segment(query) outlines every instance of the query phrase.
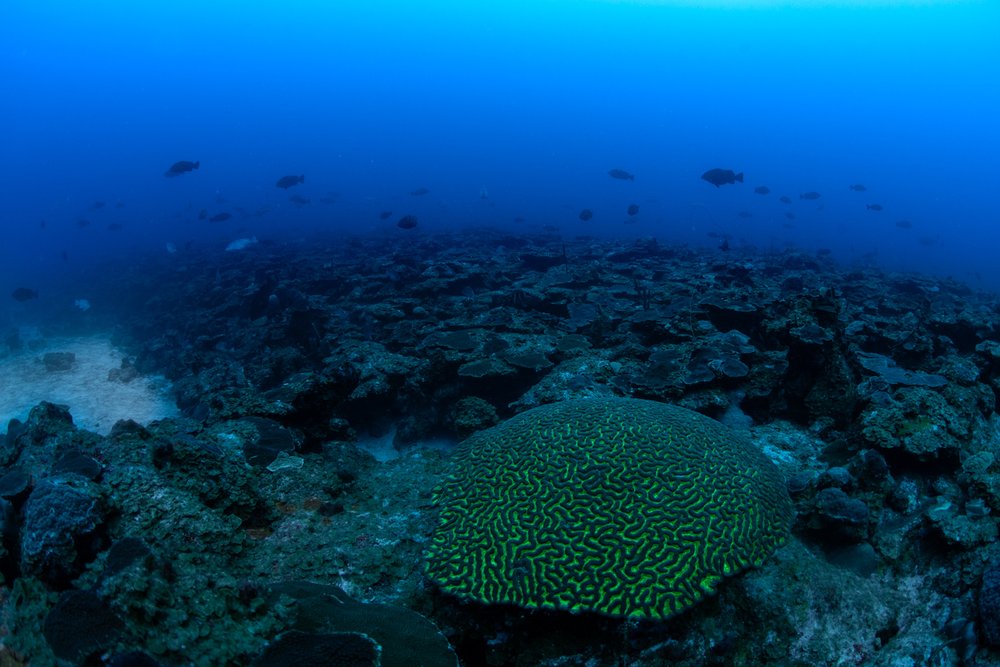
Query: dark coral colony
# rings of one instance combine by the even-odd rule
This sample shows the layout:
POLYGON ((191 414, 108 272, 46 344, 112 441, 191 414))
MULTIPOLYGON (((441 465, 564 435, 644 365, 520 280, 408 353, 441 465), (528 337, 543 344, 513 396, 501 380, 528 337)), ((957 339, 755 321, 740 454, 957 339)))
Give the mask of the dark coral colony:
POLYGON ((172 382, 180 414, 144 425, 126 419, 102 436, 75 426, 70 408, 45 401, 9 424, 0 445, 0 665, 133 665, 896 665, 997 664, 1000 641, 1000 560, 996 543, 1000 488, 996 395, 1000 387, 1000 299, 947 279, 839 267, 824 253, 695 250, 658 243, 490 231, 422 233, 393 229, 393 234, 302 243, 260 241, 242 253, 200 249, 108 269, 94 296, 119 305, 113 331, 135 374, 165 374, 172 382))

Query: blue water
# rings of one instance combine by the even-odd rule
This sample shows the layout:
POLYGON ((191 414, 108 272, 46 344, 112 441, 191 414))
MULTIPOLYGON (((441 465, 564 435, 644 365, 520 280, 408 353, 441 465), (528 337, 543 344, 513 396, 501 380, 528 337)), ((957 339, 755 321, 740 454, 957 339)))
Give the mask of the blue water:
POLYGON ((1000 2, 767 2, 657 3, 577 1, 462 2, 316 1, 253 2, 5 0, 0 5, 0 125, 4 130, 0 168, 0 285, 7 293, 17 286, 52 287, 78 278, 107 257, 166 253, 166 243, 221 247, 237 237, 299 238, 321 230, 345 233, 415 234, 486 224, 530 232, 552 225, 567 234, 642 236, 713 246, 724 233, 734 246, 829 248, 839 261, 954 276, 980 288, 1000 289, 998 179, 1000 84, 1000 2), (714 166, 745 172, 746 183, 715 188, 699 176, 714 166), (162 175, 177 160, 199 160, 200 170, 172 179, 162 175), (274 187, 278 177, 304 173, 305 183, 287 191, 274 187), (394 226, 401 214, 416 214, 421 225, 409 233, 394 226), (201 210, 234 216, 221 224, 197 219, 201 210), (634 182, 611 179, 612 167, 635 173, 634 182), (641 212, 627 225, 625 208, 639 203, 641 212), (809 189, 823 193, 817 202, 798 199, 809 189), (301 207, 288 200, 293 193, 312 200, 301 207), (593 221, 578 220, 582 207, 594 210, 593 221), (759 184, 772 189, 768 196, 753 194, 759 184), (851 183, 864 183, 868 192, 851 192, 851 183))

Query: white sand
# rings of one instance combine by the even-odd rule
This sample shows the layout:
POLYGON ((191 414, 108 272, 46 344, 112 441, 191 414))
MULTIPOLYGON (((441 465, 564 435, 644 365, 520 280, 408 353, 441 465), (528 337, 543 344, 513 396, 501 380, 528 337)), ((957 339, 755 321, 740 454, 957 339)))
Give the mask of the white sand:
POLYGON ((161 376, 140 376, 127 383, 108 380, 108 371, 119 368, 126 355, 112 346, 108 340, 95 337, 44 340, 34 343, 31 348, 0 359, 0 432, 5 431, 10 418, 26 419, 31 408, 43 400, 69 406, 75 425, 106 436, 118 419, 132 419, 141 424, 179 414, 169 392, 169 383, 161 376), (70 371, 48 372, 42 360, 46 352, 68 352, 77 355, 70 371))

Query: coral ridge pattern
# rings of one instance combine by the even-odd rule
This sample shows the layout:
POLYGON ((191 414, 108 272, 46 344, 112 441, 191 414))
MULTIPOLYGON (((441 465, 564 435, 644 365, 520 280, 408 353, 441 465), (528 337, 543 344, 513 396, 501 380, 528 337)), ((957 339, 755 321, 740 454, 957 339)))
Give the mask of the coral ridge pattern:
POLYGON ((779 470, 743 437, 720 423, 691 410, 649 400, 612 398, 571 400, 533 408, 466 440, 454 457, 455 469, 434 494, 441 513, 428 553, 426 572, 443 590, 475 601, 645 619, 665 619, 685 610, 715 591, 722 577, 759 564, 787 537, 793 509, 779 470))

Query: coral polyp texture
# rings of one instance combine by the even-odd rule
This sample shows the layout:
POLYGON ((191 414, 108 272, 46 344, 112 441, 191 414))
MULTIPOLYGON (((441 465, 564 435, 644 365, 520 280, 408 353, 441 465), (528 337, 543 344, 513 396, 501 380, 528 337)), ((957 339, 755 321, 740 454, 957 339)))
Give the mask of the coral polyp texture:
POLYGON ((616 398, 571 400, 531 409, 467 439, 455 454, 453 471, 435 492, 441 515, 427 555, 426 573, 446 592, 477 601, 645 619, 665 619, 689 608, 714 591, 723 577, 760 564, 787 538, 793 511, 781 474, 773 464, 741 434, 697 412, 654 401, 616 398))

